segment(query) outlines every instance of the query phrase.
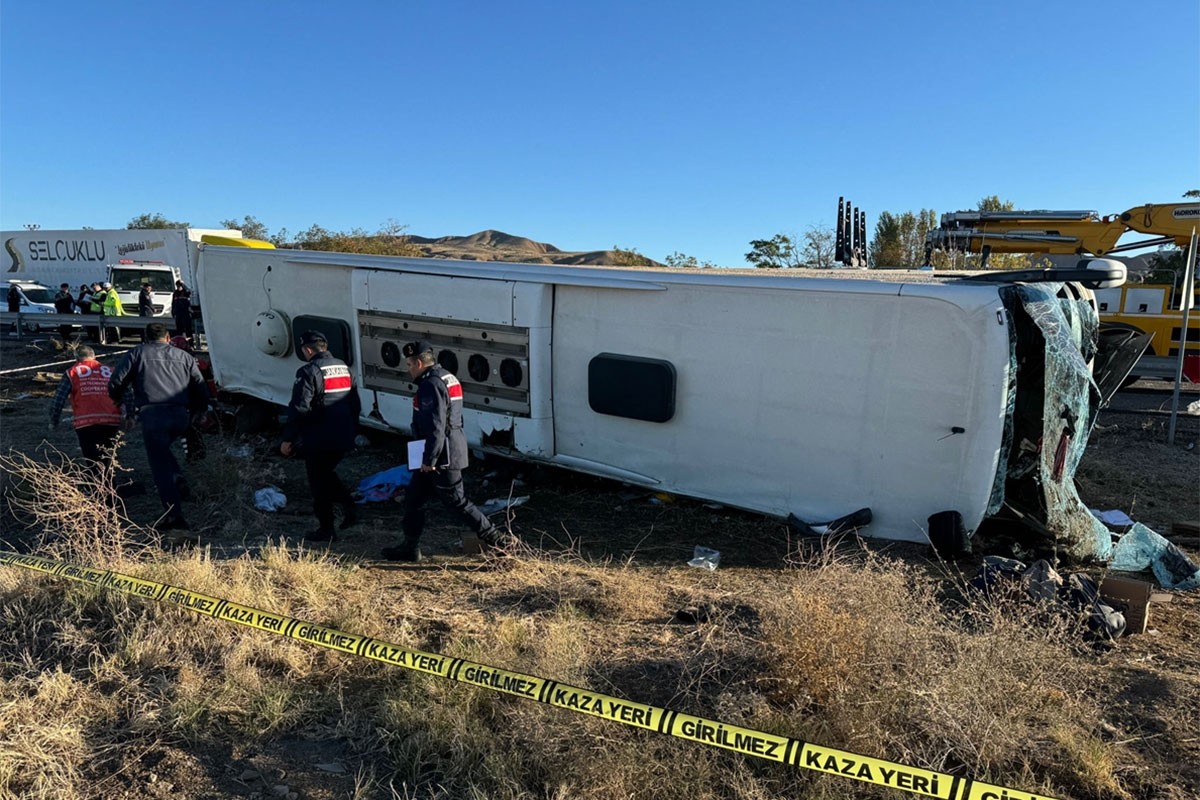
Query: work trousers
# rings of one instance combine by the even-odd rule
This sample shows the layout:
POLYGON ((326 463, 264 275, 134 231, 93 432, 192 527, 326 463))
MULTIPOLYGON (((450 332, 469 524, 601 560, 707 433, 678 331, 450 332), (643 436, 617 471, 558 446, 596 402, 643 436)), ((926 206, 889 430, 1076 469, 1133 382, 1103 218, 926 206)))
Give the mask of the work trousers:
POLYGON ((425 524, 424 506, 435 493, 447 508, 458 513, 464 522, 475 533, 482 536, 490 532, 493 526, 489 519, 466 498, 461 470, 444 469, 436 472, 413 472, 411 482, 405 491, 405 509, 402 525, 406 541, 417 542, 422 534, 425 524))
POLYGON ((145 447, 152 475, 161 501, 170 516, 179 516, 181 512, 181 501, 179 483, 184 477, 170 445, 187 431, 189 417, 187 407, 177 405, 155 404, 142 407, 139 413, 145 447))
POLYGON ((190 337, 194 334, 194 326, 190 310, 186 313, 177 313, 173 315, 174 321, 174 335, 182 335, 190 337))
POLYGON ((317 451, 303 453, 310 490, 313 502, 313 512, 322 531, 332 531, 334 520, 334 503, 342 504, 344 509, 354 502, 350 492, 336 473, 336 468, 346 453, 339 451, 317 451))
POLYGON ((119 431, 119 426, 105 425, 93 425, 76 429, 82 454, 87 464, 88 470, 97 482, 106 481, 111 475, 114 456, 114 443, 119 431))

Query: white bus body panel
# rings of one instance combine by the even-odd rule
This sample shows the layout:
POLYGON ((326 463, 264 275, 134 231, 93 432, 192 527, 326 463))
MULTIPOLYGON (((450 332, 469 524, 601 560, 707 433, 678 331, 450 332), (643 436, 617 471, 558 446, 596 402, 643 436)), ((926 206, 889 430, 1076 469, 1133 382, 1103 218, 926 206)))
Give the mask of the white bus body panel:
POLYGON ((792 513, 809 520, 832 519, 864 506, 875 510, 870 535, 923 542, 927 518, 940 510, 959 509, 969 530, 980 522, 993 488, 1002 443, 1008 375, 1008 332, 995 316, 1002 307, 996 292, 973 287, 956 296, 946 287, 933 287, 938 297, 898 297, 899 284, 872 291, 861 282, 838 282, 842 291, 807 290, 811 283, 795 281, 792 290, 673 285, 664 293, 631 293, 559 287, 555 299, 553 367, 556 454, 578 459, 573 465, 620 468, 644 475, 662 489, 783 516, 792 513), (588 361, 602 351, 668 360, 677 370, 676 416, 664 424, 593 413, 587 402, 588 361))
MULTIPOLYGON (((957 509, 971 531, 984 517, 999 467, 1009 385, 1009 332, 997 286, 889 283, 555 267, 205 246, 201 247, 200 285, 215 377, 223 389, 286 405, 299 359, 267 355, 254 346, 250 334, 260 311, 329 317, 351 325, 355 380, 362 389, 364 422, 408 430, 412 403, 402 367, 380 367, 381 342, 400 344, 432 333, 465 358, 488 332, 519 332, 524 377, 512 411, 465 408, 465 431, 473 446, 761 512, 818 521, 870 506, 875 516, 865 535, 922 542, 930 514, 957 509), (588 404, 588 363, 602 352, 670 361, 677 373, 675 415, 662 424, 597 413, 588 404)), ((458 374, 468 393, 478 388, 461 363, 458 374)))

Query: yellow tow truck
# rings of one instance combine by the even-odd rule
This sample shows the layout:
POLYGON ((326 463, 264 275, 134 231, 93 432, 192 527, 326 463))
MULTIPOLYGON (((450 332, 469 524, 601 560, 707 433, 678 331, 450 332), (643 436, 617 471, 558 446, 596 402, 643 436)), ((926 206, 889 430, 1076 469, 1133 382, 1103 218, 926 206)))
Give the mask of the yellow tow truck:
MULTIPOLYGON (((939 227, 927 234, 925 263, 929 264, 934 250, 982 253, 981 268, 985 268, 990 253, 1034 253, 1108 256, 1130 250, 1172 244, 1187 249, 1194 229, 1200 229, 1200 202, 1169 204, 1143 204, 1119 214, 1103 216, 1094 211, 960 211, 942 215, 939 227), (1158 235, 1158 238, 1119 245, 1119 238, 1130 232, 1158 235)), ((1192 381, 1200 380, 1200 316, 1200 312, 1190 316, 1185 337, 1182 323, 1181 292, 1176 284, 1127 284, 1121 287, 1095 291, 1101 320, 1105 330, 1152 334, 1148 357, 1176 357, 1182 345, 1186 350, 1185 370, 1192 381)), ((1150 360, 1139 364, 1138 372, 1145 372, 1154 365, 1150 360)))

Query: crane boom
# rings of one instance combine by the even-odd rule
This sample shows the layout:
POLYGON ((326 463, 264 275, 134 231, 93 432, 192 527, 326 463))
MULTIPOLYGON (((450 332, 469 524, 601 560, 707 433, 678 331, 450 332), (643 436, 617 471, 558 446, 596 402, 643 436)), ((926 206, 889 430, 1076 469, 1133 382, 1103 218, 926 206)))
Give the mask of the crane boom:
POLYGON ((925 263, 929 264, 934 250, 983 253, 985 265, 989 253, 1029 253, 1106 255, 1118 248, 1118 240, 1128 232, 1155 234, 1174 241, 1179 247, 1187 244, 1194 226, 1200 225, 1200 203, 1148 204, 1135 207, 1118 215, 1101 216, 1094 211, 962 211, 943 214, 940 226, 927 234, 925 263))

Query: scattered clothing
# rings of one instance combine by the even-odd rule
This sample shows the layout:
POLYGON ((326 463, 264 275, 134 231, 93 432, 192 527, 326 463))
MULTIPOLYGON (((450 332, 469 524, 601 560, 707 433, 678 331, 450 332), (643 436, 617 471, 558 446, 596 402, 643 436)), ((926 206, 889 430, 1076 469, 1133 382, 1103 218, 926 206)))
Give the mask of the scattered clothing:
POLYGON ((360 497, 359 503, 376 502, 383 502, 395 498, 410 484, 413 473, 405 466, 398 466, 361 479, 357 487, 357 493, 360 497))
POLYGON ((256 509, 267 512, 275 512, 285 507, 287 502, 286 496, 277 486, 270 485, 256 491, 254 497, 254 504, 256 509))

